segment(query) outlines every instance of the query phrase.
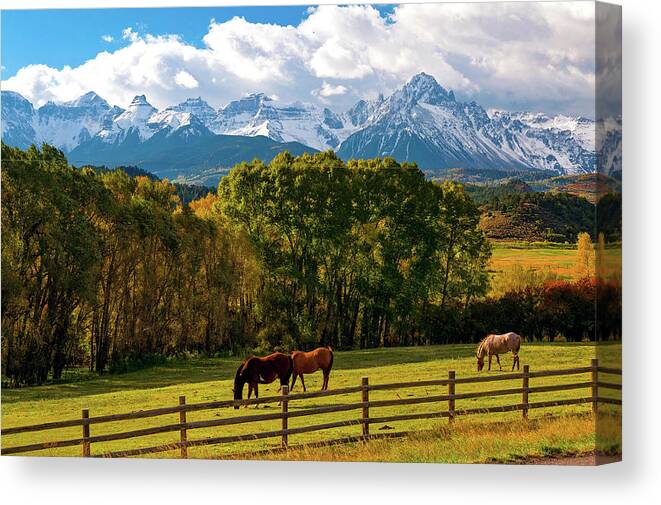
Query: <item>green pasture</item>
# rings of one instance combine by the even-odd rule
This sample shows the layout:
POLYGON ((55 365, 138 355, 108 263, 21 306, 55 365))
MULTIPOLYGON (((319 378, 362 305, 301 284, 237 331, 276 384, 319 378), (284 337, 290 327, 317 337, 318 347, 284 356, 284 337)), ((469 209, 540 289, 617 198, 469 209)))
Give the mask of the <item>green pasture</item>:
MULTIPOLYGON (((185 395, 188 403, 232 399, 232 378, 240 358, 193 358, 134 372, 28 388, 2 389, 2 424, 4 428, 80 417, 82 409, 87 408, 95 416, 177 405, 179 395, 185 395)), ((476 375, 474 345, 447 345, 336 352, 330 383, 330 389, 359 385, 362 377, 368 377, 371 384, 446 378, 449 370, 455 370, 458 378, 476 375)), ((521 351, 521 364, 529 364, 531 371, 586 366, 597 353, 602 363, 619 366, 620 344, 609 344, 598 347, 590 343, 525 343, 521 351)), ((279 447, 280 439, 274 438, 232 444, 189 448, 189 457, 219 457, 247 451, 279 447)), ((193 430, 189 431, 189 440, 276 430, 280 428, 280 420, 193 430)), ((178 413, 159 417, 92 425, 91 436, 178 423, 178 413)), ((108 451, 150 446, 178 441, 179 432, 167 433, 92 445, 92 455, 108 451)), ((3 436, 2 447, 81 437, 81 427, 3 436)), ((194 421, 278 411, 279 406, 271 405, 239 409, 226 408, 188 413, 188 421, 194 421)), ((370 426, 373 433, 403 430, 437 430, 448 425, 447 419, 398 422, 370 426)), ((290 445, 361 434, 359 425, 290 436, 290 445)), ((406 390, 371 391, 369 400, 441 395, 447 393, 447 387, 419 387, 406 390)), ((360 410, 294 418, 289 420, 289 428, 359 418, 360 410)), ((360 393, 290 402, 289 411, 320 406, 360 402, 360 393)), ((448 405, 444 402, 371 409, 370 416, 445 410, 448 405)), ((457 400, 456 409, 520 403, 520 394, 490 398, 457 400)), ((530 419, 541 419, 549 415, 570 416, 588 414, 591 408, 587 404, 530 411, 530 419)), ((520 412, 460 417, 453 426, 501 422, 520 418, 520 412)), ((520 386, 520 380, 457 385, 457 393, 480 390, 513 388, 520 386)), ((589 388, 531 395, 530 401, 537 401, 590 396, 589 388)), ((589 375, 580 375, 531 379, 531 386, 588 381, 589 375)), ((39 451, 31 454, 51 456, 80 454, 80 446, 39 451)), ((321 372, 305 377, 308 391, 319 390, 321 383, 321 372)), ((503 371, 491 370, 494 375, 509 371, 512 362, 511 355, 501 356, 503 371)), ((276 383, 260 387, 260 397, 276 395, 276 383)), ((178 457, 177 450, 149 457, 178 457)), ((619 375, 603 378, 609 382, 619 382, 619 375)), ((604 392, 604 396, 614 396, 620 392, 604 392)), ((298 382, 294 392, 302 391, 298 382)))
MULTIPOLYGON (((576 280, 575 268, 577 257, 576 244, 531 243, 517 242, 493 242, 492 256, 489 266, 489 270, 493 279, 496 280, 500 277, 507 276, 517 265, 525 269, 531 269, 537 272, 544 272, 548 271, 556 274, 559 279, 568 280, 576 280)), ((610 247, 605 250, 603 262, 603 270, 607 278, 621 278, 621 247, 610 247)))

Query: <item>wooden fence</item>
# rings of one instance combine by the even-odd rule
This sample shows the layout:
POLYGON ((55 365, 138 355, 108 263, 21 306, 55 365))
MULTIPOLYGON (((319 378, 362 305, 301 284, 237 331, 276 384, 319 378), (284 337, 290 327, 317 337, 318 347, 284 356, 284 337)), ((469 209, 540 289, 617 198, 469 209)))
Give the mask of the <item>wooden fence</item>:
POLYGON ((621 375, 622 370, 599 366, 597 359, 593 359, 589 367, 531 372, 528 365, 523 365, 523 372, 464 378, 456 377, 455 371, 449 371, 447 379, 369 385, 368 377, 363 377, 360 386, 290 395, 285 385, 281 395, 245 400, 230 400, 187 404, 184 396, 180 396, 178 405, 148 410, 91 417, 88 409, 83 409, 81 418, 26 426, 2 428, 3 455, 15 454, 64 447, 81 446, 83 456, 92 457, 92 444, 179 431, 179 440, 167 444, 95 454, 101 457, 125 457, 176 450, 180 451, 180 458, 187 458, 189 447, 280 437, 282 450, 289 448, 289 436, 299 434, 360 424, 362 431, 360 435, 322 442, 317 445, 352 442, 374 438, 402 436, 407 432, 370 435, 370 424, 446 417, 452 423, 457 416, 520 411, 526 420, 531 409, 590 403, 595 413, 599 403, 621 405, 621 400, 598 396, 601 389, 621 390, 621 384, 600 381, 600 374, 621 375), (197 429, 257 422, 281 419, 281 429, 241 435, 189 439, 189 431, 197 429), (277 403, 281 405, 280 412, 239 416, 191 422, 187 421, 187 413, 226 407, 277 403), (82 428, 81 438, 5 447, 5 437, 16 434, 59 429, 78 426, 82 428), (170 415, 178 415, 178 423, 108 434, 92 435, 90 427, 97 424, 170 415), (370 400, 370 391, 406 389, 428 386, 447 386, 447 394, 422 397, 370 400), (298 400, 342 395, 360 392, 360 402, 290 411, 289 404, 298 400), (361 410, 361 418, 290 428, 287 421, 292 418, 349 411, 361 410), (455 400, 502 396, 521 394, 521 403, 466 409, 455 409, 455 400), (442 404, 448 408, 429 412, 374 416, 374 409, 391 406, 411 405, 422 403, 442 404), (521 386, 516 388, 458 393, 455 388, 464 384, 482 383, 521 379, 521 386), (544 392, 566 391, 575 389, 590 389, 590 395, 569 399, 529 402, 529 395, 544 392), (591 380, 564 384, 530 386, 530 380, 545 377, 574 375, 591 373, 591 380))

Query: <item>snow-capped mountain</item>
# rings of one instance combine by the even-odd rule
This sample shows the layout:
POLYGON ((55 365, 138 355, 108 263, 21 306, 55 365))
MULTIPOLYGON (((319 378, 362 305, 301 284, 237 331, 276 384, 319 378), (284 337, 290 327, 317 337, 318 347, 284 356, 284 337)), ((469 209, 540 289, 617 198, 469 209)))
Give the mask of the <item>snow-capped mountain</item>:
MULTIPOLYGON (((346 139, 339 148, 339 156, 346 158, 361 158, 388 155, 402 161, 416 161, 422 168, 439 168, 548 169, 563 173, 593 172, 595 165, 595 153, 586 140, 584 121, 572 130, 558 128, 553 118, 498 112, 490 114, 475 102, 466 103, 458 102, 453 93, 440 86, 432 76, 422 73, 413 77, 401 88, 377 105, 361 128, 346 139)), ((594 122, 591 127, 594 136, 594 122)))
POLYGON ((299 142, 319 150, 334 149, 356 128, 345 128, 343 119, 327 108, 320 108, 310 104, 296 103, 284 106, 277 106, 271 98, 261 93, 254 93, 232 102, 219 110, 215 118, 206 125, 217 134, 252 136, 263 135, 279 142, 299 142))
POLYGON ((36 141, 36 133, 34 127, 35 110, 29 101, 19 94, 11 91, 2 91, 1 100, 1 127, 2 141, 10 145, 26 148, 36 141))
POLYGON ((122 113, 122 109, 111 106, 94 92, 87 93, 75 100, 61 104, 49 102, 36 110, 22 95, 9 91, 2 91, 2 139, 9 144, 26 147, 33 143, 39 144, 47 142, 65 151, 69 151, 87 140, 112 123, 115 117, 122 113))
MULTIPOLYGON (((137 95, 125 110, 109 104, 92 91, 73 101, 60 104, 50 102, 37 109, 18 93, 2 90, 2 137, 4 142, 22 147, 47 142, 73 155, 73 159, 103 161, 97 154, 108 153, 109 162, 139 151, 145 156, 156 151, 159 143, 173 137, 167 145, 187 145, 196 139, 216 136, 267 137, 277 143, 294 143, 317 150, 334 149, 345 159, 391 156, 398 160, 415 162, 423 169, 449 168, 528 169, 546 169, 568 174, 594 172, 597 166, 597 149, 601 152, 599 159, 601 173, 621 170, 621 119, 613 119, 597 123, 589 118, 526 112, 487 111, 475 102, 459 102, 452 91, 444 89, 431 75, 419 73, 390 95, 373 100, 361 100, 347 111, 339 113, 326 108, 300 102, 284 105, 261 93, 247 95, 216 110, 198 96, 159 111, 149 103, 145 95, 137 95), (139 147, 149 141, 149 150, 139 147)), ((196 142, 199 147, 212 143, 196 142)))
POLYGON ((198 118, 205 126, 210 127, 218 112, 200 97, 197 98, 190 98, 179 104, 170 107, 167 109, 177 112, 183 112, 192 114, 198 118))
POLYGON ((569 131, 574 138, 587 150, 594 151, 595 147, 595 124, 591 119, 580 116, 570 116, 562 115, 552 116, 542 113, 519 112, 505 113, 502 111, 493 111, 492 114, 507 114, 513 120, 518 119, 529 127, 544 130, 569 131))
POLYGON ((115 117, 113 121, 95 135, 99 137, 108 143, 118 143, 135 134, 141 142, 146 140, 154 133, 155 127, 148 125, 150 118, 158 112, 156 108, 149 104, 144 94, 134 97, 128 108, 115 117))

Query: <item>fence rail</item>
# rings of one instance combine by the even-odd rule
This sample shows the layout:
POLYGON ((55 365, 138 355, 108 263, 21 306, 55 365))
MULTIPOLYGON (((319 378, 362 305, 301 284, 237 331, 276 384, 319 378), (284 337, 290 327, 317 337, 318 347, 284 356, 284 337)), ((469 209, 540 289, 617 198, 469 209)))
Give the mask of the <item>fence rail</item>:
POLYGON ((90 417, 88 408, 83 410, 81 418, 2 429, 3 442, 2 455, 14 454, 81 445, 83 457, 92 456, 92 444, 178 431, 180 440, 160 445, 100 453, 96 457, 124 457, 169 451, 180 449, 180 458, 188 458, 188 447, 230 443, 271 438, 281 438, 281 449, 288 449, 290 435, 357 425, 361 425, 362 435, 329 441, 320 441, 313 444, 336 443, 384 437, 380 435, 370 435, 369 425, 379 423, 438 418, 448 418, 450 423, 458 416, 522 411, 522 417, 526 420, 531 409, 590 403, 596 413, 599 403, 621 405, 621 400, 598 396, 601 389, 622 390, 621 384, 599 381, 599 374, 622 375, 621 369, 598 366, 598 359, 593 359, 590 366, 557 370, 530 372, 528 365, 524 365, 523 372, 477 377, 457 378, 454 371, 449 371, 447 379, 416 381, 370 385, 367 377, 363 377, 359 386, 306 393, 290 394, 287 386, 283 386, 282 394, 255 399, 186 403, 185 396, 179 396, 179 405, 131 412, 90 417), (188 440, 190 430, 266 421, 281 420, 281 429, 247 434, 204 438, 188 440), (279 413, 255 414, 188 422, 186 413, 228 407, 277 403, 281 406, 279 413), (4 447, 5 436, 40 431, 45 431, 82 426, 82 437, 72 439, 4 447), (178 423, 92 436, 91 425, 163 416, 177 413, 178 423), (370 392, 432 386, 447 386, 447 394, 412 398, 370 400, 370 392), (287 420, 294 418, 349 411, 361 410, 361 418, 290 428, 287 420), (351 394, 360 393, 360 402, 307 408, 295 411, 288 410, 292 401, 351 394), (463 409, 456 409, 456 400, 503 396, 521 394, 521 403, 463 409), (370 409, 394 406, 424 404, 441 403, 448 408, 427 412, 373 416, 370 409), (456 385, 517 380, 522 379, 521 387, 493 390, 456 393, 456 385), (590 389, 590 396, 569 399, 529 402, 529 395, 546 392, 567 391, 576 389, 590 389), (591 380, 566 384, 530 386, 530 379, 557 376, 566 376, 591 373, 591 380))

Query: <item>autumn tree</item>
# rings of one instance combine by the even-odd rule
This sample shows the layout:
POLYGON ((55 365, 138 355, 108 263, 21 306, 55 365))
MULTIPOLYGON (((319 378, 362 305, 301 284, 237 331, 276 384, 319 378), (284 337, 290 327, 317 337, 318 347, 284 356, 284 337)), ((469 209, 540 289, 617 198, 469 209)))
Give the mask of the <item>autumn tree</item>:
POLYGON ((585 232, 581 232, 578 236, 577 243, 577 251, 575 267, 575 275, 579 278, 591 277, 595 275, 595 251, 589 233, 585 232))

